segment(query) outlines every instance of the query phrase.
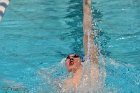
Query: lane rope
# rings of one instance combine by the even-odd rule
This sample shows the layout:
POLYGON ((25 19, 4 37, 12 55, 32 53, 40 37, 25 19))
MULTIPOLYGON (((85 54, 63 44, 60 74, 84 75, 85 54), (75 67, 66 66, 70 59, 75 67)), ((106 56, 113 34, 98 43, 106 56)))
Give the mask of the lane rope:
POLYGON ((10 0, 0 0, 0 21, 1 21, 4 15, 5 11, 9 4, 10 0))

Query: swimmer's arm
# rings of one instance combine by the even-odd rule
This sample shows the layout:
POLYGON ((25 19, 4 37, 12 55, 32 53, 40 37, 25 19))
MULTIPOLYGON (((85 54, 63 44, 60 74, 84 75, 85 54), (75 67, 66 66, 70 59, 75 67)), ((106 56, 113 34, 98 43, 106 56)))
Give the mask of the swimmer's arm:
POLYGON ((99 71, 98 66, 98 51, 94 43, 93 39, 94 37, 93 38, 92 27, 92 21, 90 9, 90 2, 92 1, 88 0, 84 0, 84 11, 83 9, 84 13, 84 21, 83 19, 84 23, 83 21, 84 25, 84 29, 83 27, 84 32, 84 36, 83 40, 84 46, 85 56, 87 56, 88 55, 88 51, 89 52, 89 56, 91 65, 91 73, 94 78, 98 78, 99 71), (88 49, 88 39, 90 39, 89 44, 90 42, 90 46, 88 49), (88 36, 89 33, 89 38, 88 36), (89 49, 89 51, 87 50, 89 49))

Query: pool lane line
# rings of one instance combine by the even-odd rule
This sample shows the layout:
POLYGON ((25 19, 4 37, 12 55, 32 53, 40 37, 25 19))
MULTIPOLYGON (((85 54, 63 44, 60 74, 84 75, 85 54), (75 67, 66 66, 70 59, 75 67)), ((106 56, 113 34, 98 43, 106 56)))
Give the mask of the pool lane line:
POLYGON ((0 21, 1 21, 4 15, 5 11, 9 4, 10 0, 0 0, 0 21))

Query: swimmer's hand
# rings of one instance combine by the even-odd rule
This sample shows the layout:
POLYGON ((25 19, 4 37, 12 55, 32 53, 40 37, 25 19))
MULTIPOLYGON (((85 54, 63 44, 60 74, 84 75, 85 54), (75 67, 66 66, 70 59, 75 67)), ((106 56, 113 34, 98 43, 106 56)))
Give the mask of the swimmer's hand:
POLYGON ((84 1, 85 5, 86 5, 90 6, 91 2, 91 0, 84 0, 85 2, 84 1))

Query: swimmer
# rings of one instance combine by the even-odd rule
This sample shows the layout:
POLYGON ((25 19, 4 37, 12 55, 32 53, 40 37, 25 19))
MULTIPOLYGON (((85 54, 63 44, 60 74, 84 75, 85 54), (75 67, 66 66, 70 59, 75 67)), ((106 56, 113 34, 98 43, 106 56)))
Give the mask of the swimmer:
MULTIPOLYGON (((95 45, 93 40, 92 25, 92 19, 91 15, 90 6, 91 1, 89 0, 84 0, 83 7, 84 5, 83 10, 84 14, 83 21, 83 27, 84 25, 83 29, 84 33, 83 40, 84 48, 85 58, 88 58, 90 63, 90 72, 87 73, 90 73, 91 81, 93 81, 94 84, 98 79, 99 72, 98 65, 98 51, 95 45), (89 48, 89 44, 90 42, 90 46, 89 48)), ((80 78, 82 78, 83 70, 82 70, 84 66, 81 62, 82 62, 81 57, 76 54, 71 54, 66 57, 66 61, 65 64, 68 71, 72 73, 72 76, 66 80, 65 80, 63 84, 66 89, 68 89, 72 87, 77 88, 79 86, 82 79, 80 78)))

